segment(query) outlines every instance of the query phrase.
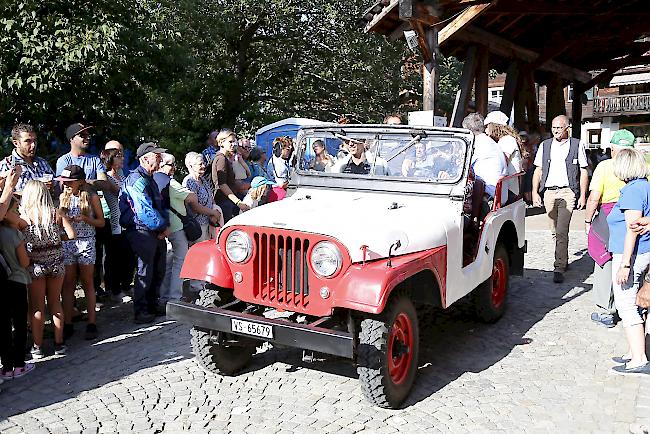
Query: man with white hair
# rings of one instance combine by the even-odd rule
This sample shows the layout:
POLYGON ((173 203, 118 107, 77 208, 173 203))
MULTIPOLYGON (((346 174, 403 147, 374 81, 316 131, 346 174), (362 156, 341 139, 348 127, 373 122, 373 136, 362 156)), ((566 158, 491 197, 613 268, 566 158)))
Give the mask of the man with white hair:
POLYGON ((120 214, 120 223, 125 229, 127 239, 137 259, 137 270, 134 287, 134 321, 139 324, 153 322, 157 314, 165 314, 158 309, 159 290, 165 274, 166 258, 166 246, 165 239, 169 234, 169 214, 157 185, 153 178, 161 163, 161 154, 167 151, 154 143, 144 143, 138 147, 136 155, 140 164, 125 180, 119 198, 120 214))
POLYGON ((541 193, 545 194, 543 202, 548 216, 551 220, 551 230, 555 245, 555 256, 553 282, 558 283, 564 282, 564 274, 568 265, 568 238, 570 221, 577 201, 577 209, 581 209, 585 206, 588 183, 587 160, 584 145, 577 139, 569 138, 569 120, 565 115, 559 115, 552 120, 552 138, 546 140, 541 144, 534 161, 536 167, 533 177, 532 199, 535 206, 542 206, 541 193))

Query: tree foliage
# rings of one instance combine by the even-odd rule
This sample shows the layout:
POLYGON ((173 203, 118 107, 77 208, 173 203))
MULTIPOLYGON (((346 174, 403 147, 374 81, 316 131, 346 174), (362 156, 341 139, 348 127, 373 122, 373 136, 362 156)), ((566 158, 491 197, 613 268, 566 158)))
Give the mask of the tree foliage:
MULTIPOLYGON (((131 144, 143 138, 155 139, 178 152, 198 147, 210 130, 227 125, 249 133, 265 124, 291 115, 331 121, 344 116, 355 122, 377 122, 387 113, 399 110, 399 93, 403 88, 420 89, 419 74, 404 74, 403 64, 412 56, 403 41, 389 42, 380 36, 364 34, 357 26, 357 18, 367 5, 367 0, 336 2, 321 0, 271 0, 264 2, 248 0, 51 0, 47 2, 19 0, 6 6, 0 14, 0 125, 7 126, 18 120, 32 122, 44 131, 53 131, 60 136, 68 123, 84 120, 100 127, 106 137, 119 137, 131 144)), ((443 75, 441 89, 453 89, 454 83, 447 83, 443 75)))

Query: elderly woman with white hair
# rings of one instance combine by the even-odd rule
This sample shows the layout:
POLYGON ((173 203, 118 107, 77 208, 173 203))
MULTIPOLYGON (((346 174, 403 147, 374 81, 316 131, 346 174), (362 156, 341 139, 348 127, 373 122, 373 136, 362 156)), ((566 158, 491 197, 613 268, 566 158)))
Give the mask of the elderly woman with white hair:
POLYGON ((638 234, 634 229, 634 223, 640 218, 650 215, 650 184, 647 178, 649 171, 644 157, 639 151, 632 149, 622 149, 615 155, 613 165, 614 175, 625 183, 617 203, 607 217, 609 228, 609 249, 613 255, 612 265, 613 293, 616 307, 624 327, 629 346, 629 353, 617 360, 625 364, 612 368, 618 374, 650 374, 650 368, 645 349, 645 316, 648 312, 635 304, 637 293, 643 282, 650 264, 650 233, 638 234))
POLYGON ((202 229, 202 236, 197 242, 210 239, 210 227, 216 227, 223 224, 223 218, 220 209, 214 202, 214 193, 212 183, 205 180, 206 168, 205 160, 202 155, 196 152, 189 152, 185 158, 185 165, 189 174, 182 180, 182 185, 197 195, 199 205, 216 211, 211 215, 197 215, 196 218, 202 229))

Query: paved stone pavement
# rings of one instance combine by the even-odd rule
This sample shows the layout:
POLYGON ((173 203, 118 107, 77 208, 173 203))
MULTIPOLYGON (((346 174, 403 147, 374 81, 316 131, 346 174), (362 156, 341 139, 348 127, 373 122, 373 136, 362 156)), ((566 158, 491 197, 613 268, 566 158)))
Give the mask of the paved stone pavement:
POLYGON ((531 231, 527 236, 529 243, 525 278, 513 278, 507 314, 494 326, 476 323, 463 303, 438 316, 437 325, 426 333, 429 344, 422 352, 417 383, 403 410, 379 410, 366 403, 359 389, 354 368, 342 359, 328 359, 311 364, 301 362, 301 351, 293 349, 270 349, 255 356, 252 367, 235 378, 220 378, 204 372, 191 357, 188 327, 163 320, 147 328, 130 324, 130 305, 103 309, 100 313, 101 340, 89 344, 74 336, 67 356, 41 360, 34 374, 0 385, 0 432, 9 434, 20 432, 177 432, 185 429, 196 432, 271 433, 433 432, 624 433, 644 422, 650 411, 650 380, 616 376, 608 371, 614 365, 610 358, 626 351, 621 327, 609 330, 590 322, 592 261, 586 256, 584 236, 578 232, 571 233, 571 266, 564 284, 551 283, 552 248, 548 231, 531 231))

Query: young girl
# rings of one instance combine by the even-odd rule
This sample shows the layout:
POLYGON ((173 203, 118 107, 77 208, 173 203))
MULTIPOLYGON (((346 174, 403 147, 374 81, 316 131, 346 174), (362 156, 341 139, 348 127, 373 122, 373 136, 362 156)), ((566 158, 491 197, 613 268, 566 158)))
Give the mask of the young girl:
POLYGON ((273 185, 273 182, 261 176, 259 176, 252 179, 251 183, 251 187, 243 200, 243 202, 251 208, 257 207, 261 202, 265 203, 265 200, 269 191, 269 186, 273 185))
POLYGON ((29 263, 24 237, 18 229, 21 222, 24 227, 26 225, 18 216, 18 203, 16 199, 12 199, 7 213, 0 226, 0 250, 11 270, 6 281, 4 291, 4 300, 0 307, 0 356, 2 364, 0 378, 9 379, 21 377, 34 369, 34 364, 24 364, 24 351, 27 338, 25 316, 27 312, 27 285, 32 281, 26 268, 29 263))
POLYGON ((73 332, 72 318, 74 299, 74 293, 78 275, 83 287, 87 303, 88 321, 86 328, 85 339, 90 340, 97 338, 96 315, 96 295, 93 281, 94 265, 96 256, 95 243, 95 228, 103 227, 105 222, 99 197, 85 181, 85 174, 82 168, 76 165, 70 165, 65 168, 57 179, 64 184, 63 192, 60 196, 60 209, 71 221, 77 237, 73 240, 63 241, 65 273, 63 285, 63 302, 65 319, 64 334, 69 337, 73 332))
POLYGON ((60 229, 63 228, 68 238, 74 238, 75 234, 70 221, 59 212, 54 206, 52 198, 45 183, 30 179, 23 190, 20 209, 22 219, 26 222, 26 226, 22 230, 26 243, 30 264, 28 270, 31 277, 31 283, 28 287, 29 291, 29 312, 34 345, 31 351, 32 357, 36 359, 43 357, 42 346, 45 314, 45 299, 47 293, 47 303, 54 322, 55 354, 65 354, 65 348, 63 341, 63 326, 64 322, 62 308, 60 300, 64 275, 63 252, 60 229))

